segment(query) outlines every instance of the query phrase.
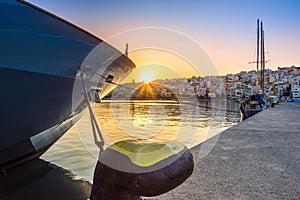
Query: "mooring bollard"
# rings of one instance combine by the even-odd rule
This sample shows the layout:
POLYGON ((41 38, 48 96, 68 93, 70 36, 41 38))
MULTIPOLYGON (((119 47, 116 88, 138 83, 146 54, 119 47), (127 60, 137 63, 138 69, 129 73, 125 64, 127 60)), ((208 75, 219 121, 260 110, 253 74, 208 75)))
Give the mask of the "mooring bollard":
POLYGON ((143 140, 127 140, 125 141, 117 142, 106 149, 100 156, 95 169, 93 184, 91 195, 91 200, 120 200, 124 200, 128 199, 132 200, 141 199, 141 195, 148 197, 160 195, 173 189, 182 183, 192 174, 194 165, 192 154, 186 146, 180 143, 173 142, 167 143, 150 142, 143 140))

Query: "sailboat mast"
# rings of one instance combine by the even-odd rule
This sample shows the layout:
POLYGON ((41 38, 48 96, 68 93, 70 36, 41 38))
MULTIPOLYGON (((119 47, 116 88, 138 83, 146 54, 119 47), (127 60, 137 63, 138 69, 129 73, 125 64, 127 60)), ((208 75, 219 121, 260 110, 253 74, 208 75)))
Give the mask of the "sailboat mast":
POLYGON ((257 72, 256 79, 256 85, 258 91, 259 83, 258 77, 259 65, 259 59, 260 43, 260 32, 259 34, 260 28, 259 23, 259 19, 257 19, 257 46, 256 44, 257 48, 257 60, 256 58, 257 69, 256 74, 257 72))
POLYGON ((261 22, 261 28, 260 26, 261 30, 261 88, 264 94, 264 79, 265 63, 265 57, 264 42, 264 37, 263 22, 261 22))
POLYGON ((260 86, 262 90, 263 86, 263 42, 262 38, 263 30, 263 22, 261 22, 260 32, 261 38, 261 50, 260 54, 261 58, 261 63, 260 61, 261 66, 260 71, 261 77, 260 86))

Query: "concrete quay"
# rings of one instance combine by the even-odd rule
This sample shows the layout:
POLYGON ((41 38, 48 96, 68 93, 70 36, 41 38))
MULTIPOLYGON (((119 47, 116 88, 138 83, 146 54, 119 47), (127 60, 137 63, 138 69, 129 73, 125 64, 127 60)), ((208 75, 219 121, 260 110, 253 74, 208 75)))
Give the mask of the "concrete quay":
POLYGON ((208 199, 300 199, 300 103, 288 103, 277 105, 273 108, 265 110, 228 129, 219 135, 193 148, 192 152, 194 156, 195 164, 194 172, 189 179, 181 185, 173 190, 165 194, 155 198, 164 200, 169 199, 195 199, 195 200, 208 199))

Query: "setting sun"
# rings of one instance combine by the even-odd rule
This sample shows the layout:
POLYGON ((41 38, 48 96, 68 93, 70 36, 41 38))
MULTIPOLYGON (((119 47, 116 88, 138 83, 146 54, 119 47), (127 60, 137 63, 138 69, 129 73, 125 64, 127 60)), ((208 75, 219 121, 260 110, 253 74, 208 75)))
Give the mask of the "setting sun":
POLYGON ((160 79, 173 78, 182 78, 182 75, 178 74, 176 70, 175 70, 170 67, 161 65, 153 64, 149 64, 147 65, 139 66, 122 82, 127 83, 132 82, 133 80, 137 82, 143 82, 148 83, 154 80, 160 79))
POLYGON ((142 82, 148 83, 154 80, 156 78, 153 76, 154 75, 147 72, 144 72, 144 73, 140 75, 140 80, 138 81, 144 81, 142 82))

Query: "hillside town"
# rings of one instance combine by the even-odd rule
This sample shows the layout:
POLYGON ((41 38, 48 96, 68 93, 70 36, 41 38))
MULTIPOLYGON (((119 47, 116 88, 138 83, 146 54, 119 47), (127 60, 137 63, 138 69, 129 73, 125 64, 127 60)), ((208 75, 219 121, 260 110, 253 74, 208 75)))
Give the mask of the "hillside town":
MULTIPOLYGON (((278 69, 274 71, 269 69, 265 70, 264 75, 264 87, 257 90, 257 83, 256 79, 258 74, 258 80, 261 80, 260 74, 255 71, 245 71, 235 74, 228 74, 224 76, 214 76, 198 77, 194 76, 190 78, 181 78, 175 79, 157 80, 150 82, 152 96, 159 98, 172 98, 176 97, 185 98, 191 98, 197 96, 208 97, 212 99, 224 99, 234 101, 239 101, 241 98, 249 96, 259 92, 267 96, 271 95, 276 96, 280 99, 285 98, 285 100, 294 101, 300 101, 300 67, 292 66, 290 67, 278 67, 278 69)), ((134 82, 123 84, 117 87, 110 95, 111 98, 145 98, 146 90, 141 91, 142 86, 146 84, 142 82, 136 83, 134 82), (142 92, 144 95, 140 96, 142 92)))

